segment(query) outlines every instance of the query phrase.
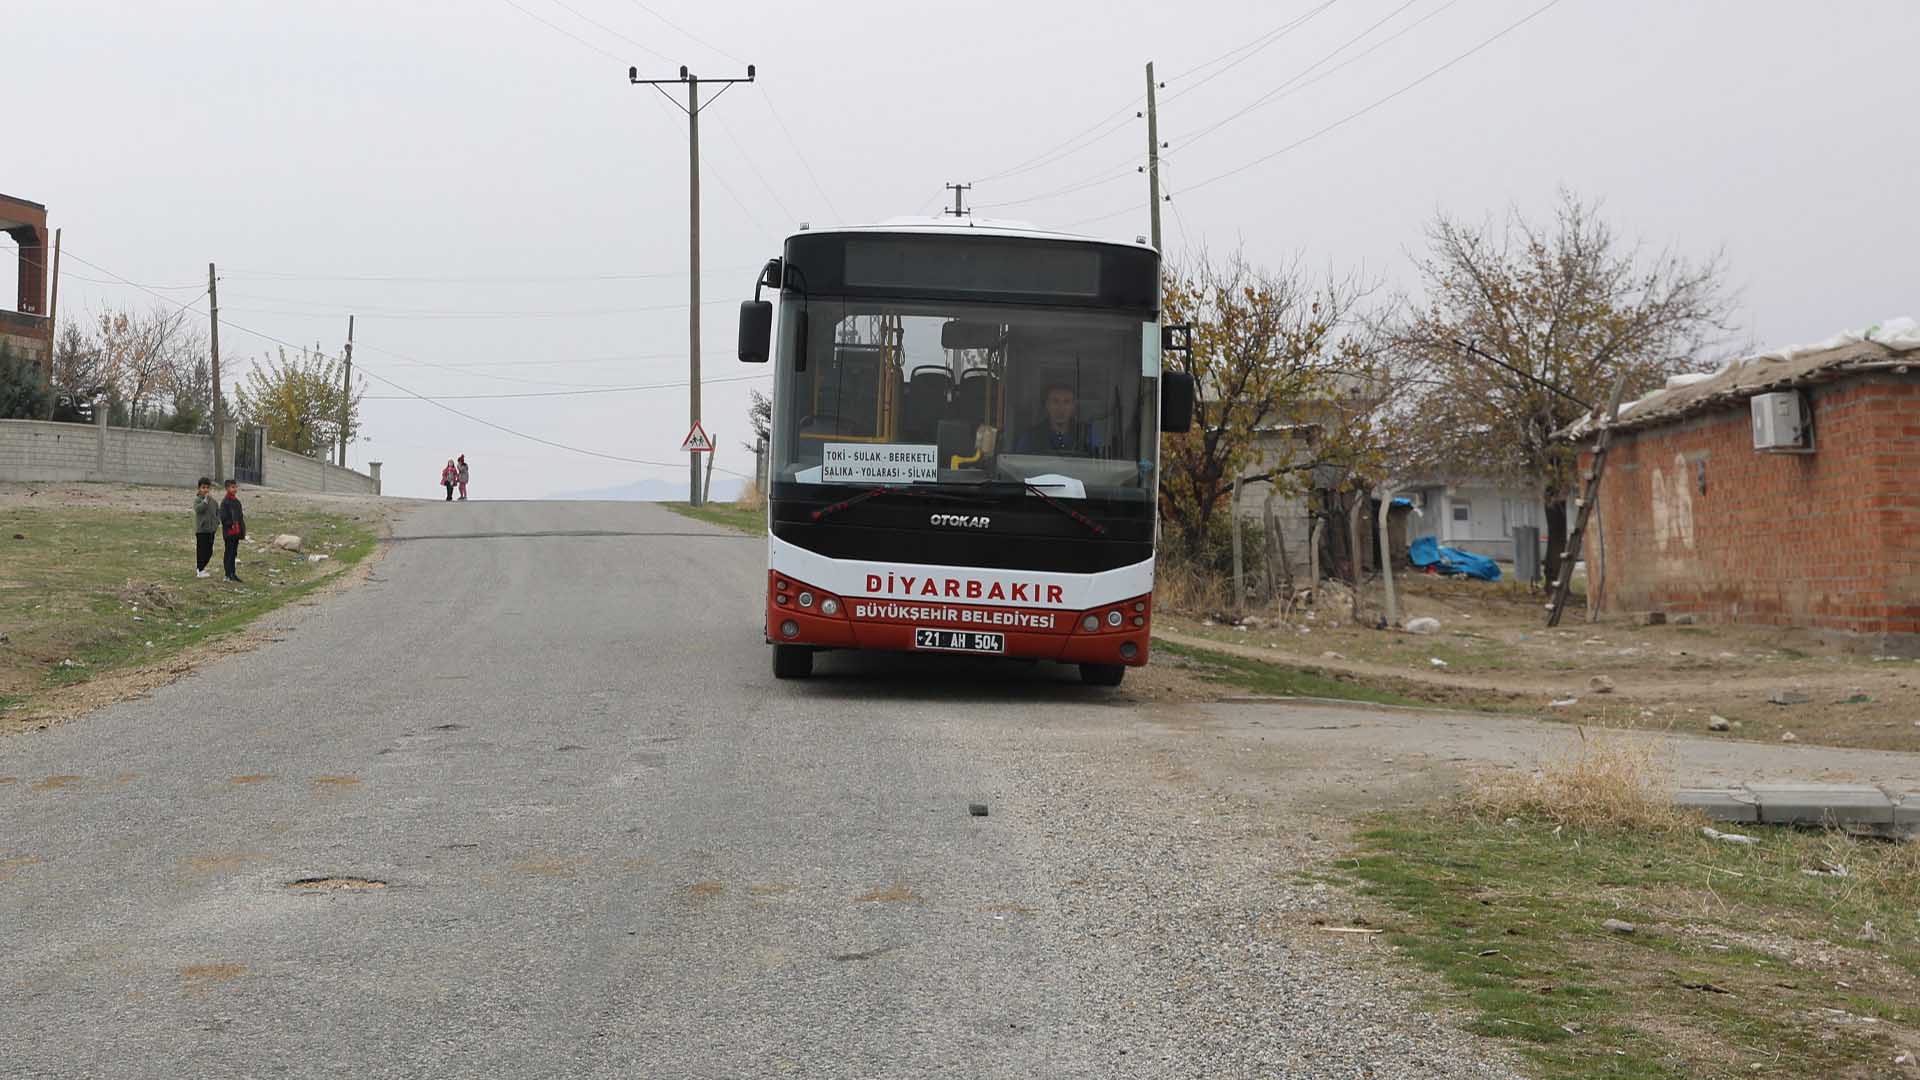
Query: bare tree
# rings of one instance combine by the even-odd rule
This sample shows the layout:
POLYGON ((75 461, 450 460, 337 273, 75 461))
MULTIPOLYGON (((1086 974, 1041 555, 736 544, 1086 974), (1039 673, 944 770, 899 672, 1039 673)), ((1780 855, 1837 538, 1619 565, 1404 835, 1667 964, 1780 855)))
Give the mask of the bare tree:
POLYGON ((1502 224, 1473 227, 1441 214, 1428 229, 1428 255, 1418 264, 1427 290, 1425 305, 1410 309, 1397 333, 1403 383, 1416 389, 1395 401, 1397 464, 1408 471, 1438 469, 1539 484, 1548 509, 1548 576, 1556 577, 1566 532, 1565 506, 1575 491, 1575 449, 1554 440, 1552 434, 1580 417, 1588 405, 1604 402, 1614 381, 1624 375, 1628 398, 1656 389, 1671 375, 1708 366, 1701 353, 1728 332, 1733 300, 1725 287, 1723 260, 1717 253, 1701 262, 1620 242, 1592 204, 1564 191, 1551 223, 1538 226, 1512 210, 1502 224), (1507 366, 1503 368, 1460 347, 1468 342, 1507 366))
POLYGON ((1317 464, 1361 465, 1375 446, 1364 423, 1376 354, 1359 309, 1371 290, 1351 276, 1314 283, 1294 265, 1275 272, 1253 267, 1239 254, 1218 263, 1203 253, 1186 266, 1168 268, 1163 309, 1166 321, 1192 326, 1191 368, 1199 397, 1195 430, 1163 438, 1160 495, 1162 513, 1189 553, 1199 554, 1238 477, 1252 467, 1281 490, 1299 486, 1301 476, 1317 464), (1261 450, 1262 436, 1285 428, 1299 437, 1265 440, 1282 449, 1261 450))
POLYGON ((205 338, 197 323, 189 320, 190 310, 155 307, 145 312, 128 309, 107 308, 97 315, 96 330, 102 378, 125 412, 130 426, 148 426, 155 418, 168 419, 164 405, 186 374, 190 376, 196 360, 205 354, 205 338))

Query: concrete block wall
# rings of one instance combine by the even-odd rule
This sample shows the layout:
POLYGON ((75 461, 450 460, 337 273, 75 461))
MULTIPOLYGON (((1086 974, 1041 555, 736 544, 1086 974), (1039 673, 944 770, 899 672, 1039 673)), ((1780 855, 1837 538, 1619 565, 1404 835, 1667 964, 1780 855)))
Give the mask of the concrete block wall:
MULTIPOLYGON (((233 458, 236 441, 231 434, 223 441, 223 460, 217 467, 213 460, 213 441, 209 436, 29 420, 0 420, 0 481, 49 482, 114 482, 189 487, 203 475, 218 483, 233 475, 233 458)), ((378 494, 377 479, 269 446, 263 472, 264 487, 291 491, 378 494)))
POLYGON ((302 455, 274 447, 267 447, 264 465, 265 485, 273 489, 303 492, 326 492, 378 494, 378 483, 371 477, 302 455))
POLYGON ((96 479, 100 437, 94 426, 24 420, 0 420, 0 480, 50 482, 96 479))
POLYGON ((136 484, 191 486, 200 477, 207 476, 217 484, 231 471, 216 468, 213 459, 213 442, 210 437, 159 431, 105 427, 95 429, 104 440, 103 469, 97 478, 136 484))
POLYGON ((1901 654, 1920 648, 1920 412, 1920 374, 1864 375, 1808 389, 1816 446, 1810 455, 1754 451, 1746 403, 1659 426, 1620 434, 1613 442, 1585 552, 1589 568, 1602 567, 1601 606, 1612 613, 1651 610, 1694 614, 1708 621, 1794 626, 1865 638, 1864 646, 1901 654))

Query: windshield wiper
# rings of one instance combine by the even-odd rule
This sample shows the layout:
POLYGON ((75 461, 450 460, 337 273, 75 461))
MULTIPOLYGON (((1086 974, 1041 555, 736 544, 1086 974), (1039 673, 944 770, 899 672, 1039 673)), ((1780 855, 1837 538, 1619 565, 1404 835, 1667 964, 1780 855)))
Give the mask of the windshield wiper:
POLYGON ((1057 501, 1043 487, 1025 479, 1022 483, 1027 492, 1038 496, 1044 503, 1086 527, 1096 535, 1104 535, 1106 531, 1105 527, 1083 514, 1057 501))
POLYGON ((883 485, 868 490, 841 501, 811 512, 811 521, 818 522, 831 515, 876 497, 884 495, 908 495, 925 500, 980 505, 980 500, 971 497, 909 486, 895 485, 883 485))

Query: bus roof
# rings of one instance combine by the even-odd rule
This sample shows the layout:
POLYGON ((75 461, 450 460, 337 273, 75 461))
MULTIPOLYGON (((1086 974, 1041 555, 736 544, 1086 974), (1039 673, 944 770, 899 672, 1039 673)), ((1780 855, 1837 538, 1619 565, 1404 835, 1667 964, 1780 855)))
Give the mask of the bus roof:
POLYGON ((1080 234, 1042 228, 1025 222, 944 215, 937 217, 901 217, 874 224, 834 226, 816 229, 804 228, 793 236, 839 233, 949 235, 964 235, 1036 239, 1133 247, 1152 250, 1152 245, 1140 237, 1129 240, 1080 234))

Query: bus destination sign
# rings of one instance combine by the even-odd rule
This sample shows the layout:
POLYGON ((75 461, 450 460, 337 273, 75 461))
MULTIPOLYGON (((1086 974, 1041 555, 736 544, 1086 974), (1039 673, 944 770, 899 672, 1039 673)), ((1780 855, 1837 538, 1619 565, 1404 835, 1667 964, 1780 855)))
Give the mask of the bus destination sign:
POLYGON ((887 483, 934 482, 937 478, 937 446, 928 444, 829 443, 824 446, 820 475, 822 482, 887 483))

